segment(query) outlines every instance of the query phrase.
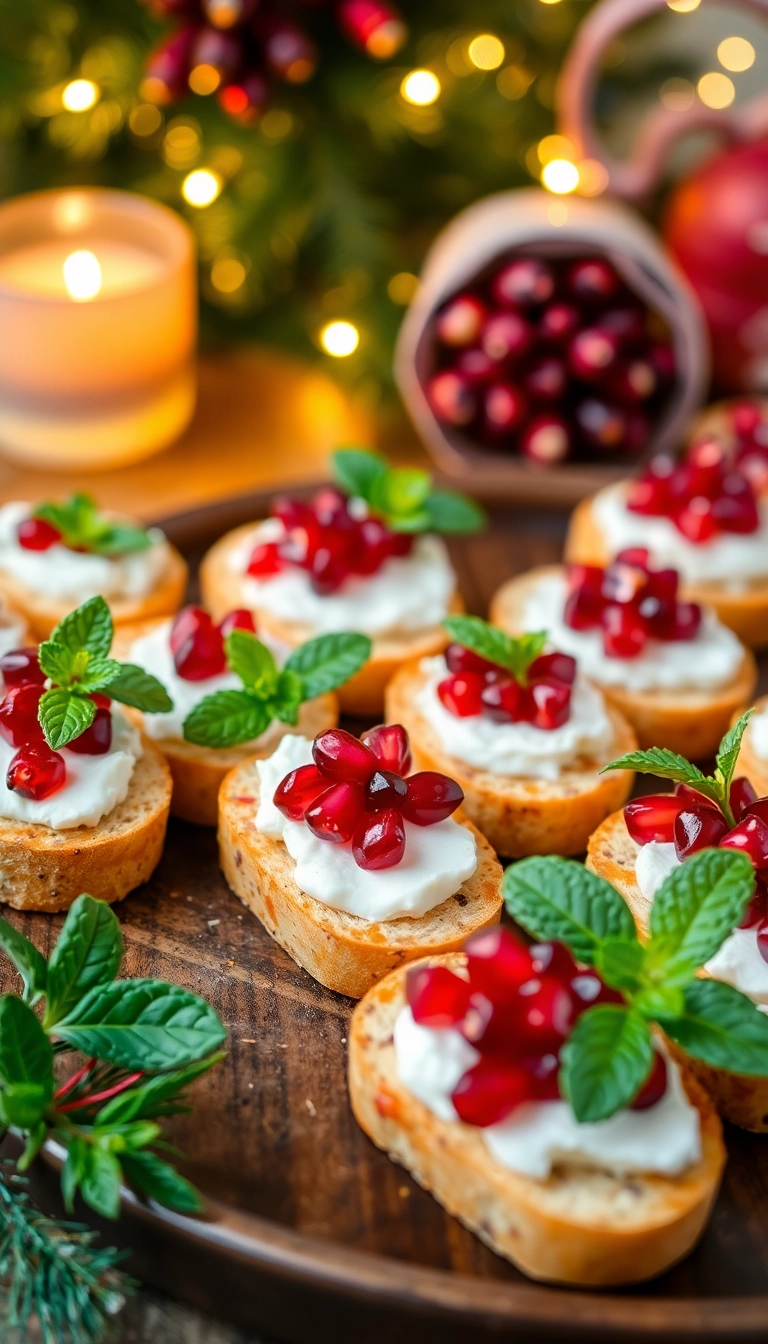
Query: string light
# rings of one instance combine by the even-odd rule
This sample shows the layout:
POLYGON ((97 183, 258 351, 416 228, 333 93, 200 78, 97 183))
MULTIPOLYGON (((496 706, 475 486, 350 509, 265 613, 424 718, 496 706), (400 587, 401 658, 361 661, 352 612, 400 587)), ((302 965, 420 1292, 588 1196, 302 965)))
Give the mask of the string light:
POLYGON ((499 38, 492 34, 480 34, 471 40, 468 47, 468 56, 473 65, 478 69, 488 71, 497 69, 502 65, 505 55, 505 47, 499 38))
POLYGON ((67 84, 62 93, 62 103, 65 109, 72 112, 80 112, 88 110, 95 105, 100 96, 100 89, 92 81, 84 79, 76 79, 67 84))
POLYGON ((749 41, 739 36, 732 36, 720 42, 717 49, 718 60, 725 69, 732 72, 742 72, 751 68, 755 61, 756 55, 755 49, 749 41))
POLYGON ((218 259, 213 265, 211 271, 211 283, 218 291, 224 294, 232 294, 241 288, 246 278, 246 268, 242 262, 232 257, 218 259))
POLYGON ((320 332, 320 343, 325 352, 334 357, 341 358, 351 355, 358 347, 360 338, 358 329, 350 322, 342 320, 335 320, 325 325, 320 332))
POLYGON ((137 137, 144 138, 155 135, 161 128, 163 121, 163 117, 158 107, 150 103, 142 103, 132 109, 129 118, 129 126, 132 133, 137 137))
POLYGON ((401 272, 391 277, 388 283, 387 290, 390 299, 395 303, 401 306, 406 306, 411 302, 419 288, 419 280, 417 276, 408 272, 401 272))
POLYGON ((63 264, 62 271, 65 288, 72 299, 82 302, 91 300, 98 295, 102 286, 102 269, 97 257, 89 250, 78 250, 68 255, 63 264))
POLYGON ((736 91, 733 82, 728 76, 718 72, 708 72, 701 77, 697 85, 697 91, 700 99, 707 107, 717 110, 723 109, 731 105, 734 100, 736 91))
POLYGON ((597 196, 606 190, 609 184, 609 175, 605 165, 598 159, 583 159, 576 165, 579 177, 578 189, 580 194, 588 196, 597 196))
POLYGON ((223 183, 219 175, 207 169, 195 169, 185 177, 181 188, 182 194, 187 203, 197 208, 205 208, 215 201, 221 192, 223 183))
POLYGON ((191 70, 188 77, 188 85, 196 95, 207 96, 215 92, 221 84, 221 72, 214 66, 207 63, 201 63, 191 70))
POLYGON ((401 94, 406 101, 417 106, 428 106, 437 101, 441 92, 440 82, 434 73, 425 69, 418 69, 409 73, 403 80, 401 84, 401 94))
POLYGON ((574 191, 579 184, 579 171, 575 164, 569 160, 560 158, 552 160, 545 165, 541 174, 541 180, 546 189, 558 195, 568 194, 574 191))
POLYGON ((574 147, 572 143, 567 137, 557 134, 552 134, 543 138, 537 145, 537 155, 540 163, 544 165, 556 159, 570 159, 574 152, 574 147))

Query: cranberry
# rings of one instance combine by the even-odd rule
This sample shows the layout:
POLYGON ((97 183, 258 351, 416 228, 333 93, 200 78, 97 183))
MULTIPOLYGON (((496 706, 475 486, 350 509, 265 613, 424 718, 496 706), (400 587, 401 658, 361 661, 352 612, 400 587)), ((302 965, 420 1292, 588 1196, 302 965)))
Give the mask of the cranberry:
POLYGON ((403 799, 406 795, 407 789, 406 781, 398 774, 387 771, 376 770, 367 783, 364 790, 366 812, 374 813, 393 808, 400 808, 403 799))
POLYGON ((441 310, 436 319, 436 329, 439 340, 445 345, 456 347, 463 347, 471 345, 478 339, 486 316, 486 310, 482 302, 473 295, 465 294, 450 300, 441 310))
POLYGON ((598 327, 584 329, 575 336, 569 348, 569 362, 574 373, 579 377, 590 381, 599 378, 610 370, 615 364, 618 354, 618 339, 611 333, 598 327))
POLYGON ((577 668, 576 660, 572 656, 557 652, 552 653, 541 655, 529 665, 527 676, 529 682, 534 682, 540 679, 557 681, 569 686, 574 684, 577 668))
POLYGON ((571 431, 568 423, 563 416, 552 414, 538 416, 528 424, 521 438, 521 447, 523 454, 531 460, 544 466, 564 460, 568 457, 571 449, 571 431))
POLYGON ((304 818, 309 829, 320 839, 342 844, 351 840, 363 812, 363 791, 359 783, 337 782, 318 795, 305 811, 304 818))
POLYGON ((451 1097, 452 1102, 460 1119, 465 1123, 480 1127, 485 1127, 502 1122, 520 1105, 534 1098, 535 1092, 531 1076, 522 1063, 514 1064, 481 1058, 459 1081, 451 1097))
POLYGON ((313 756, 316 766, 326 778, 336 781, 350 781, 363 786, 377 768, 377 760, 370 748, 344 729, 329 729, 316 738, 313 745, 313 756))
POLYGON ((17 538, 20 546, 25 549, 40 552, 46 551, 62 541, 62 533, 54 526, 45 520, 32 517, 24 520, 18 525, 17 538))
POLYGON ((756 791, 751 783, 746 777, 740 776, 733 780, 730 788, 729 797, 730 808, 738 822, 754 803, 758 801, 756 791))
POLYGON ((467 426, 477 415, 478 408, 477 401, 471 383, 465 375, 451 370, 445 370, 431 377, 426 389, 427 398, 436 416, 441 420, 456 426, 467 426))
POLYGON ((500 362, 517 358, 527 351, 533 340, 532 330, 523 317, 516 313, 507 312, 494 314, 486 322, 482 337, 482 348, 488 357, 495 361, 500 362))
POLYGON ((17 686, 28 684, 45 685, 46 678, 39 665, 37 648, 32 647, 10 651, 0 658, 0 672, 7 687, 17 686))
POLYGON ((647 641, 647 635, 644 622, 639 612, 633 606, 610 603, 604 608, 602 616, 604 650, 607 656, 627 659, 637 657, 642 653, 647 641))
POLYGON ((679 797, 674 794, 649 795, 633 800, 624 807, 624 817, 630 836, 640 846, 650 842, 669 843, 674 842, 674 826, 677 815, 685 808, 679 797))
POLYGON ((554 682, 540 681, 532 686, 530 691, 535 707, 533 722, 535 726, 544 730, 551 730, 561 726, 568 720, 570 709, 571 690, 569 686, 554 682))
POLYGON ((646 401, 653 396, 657 388, 657 376, 651 362, 641 359, 633 359, 617 363, 608 381, 611 394, 620 401, 631 403, 646 401))
POLYGON ((437 695, 446 708, 457 717, 472 717, 481 713, 485 705, 482 698, 486 683, 483 675, 474 671, 462 674, 454 674, 443 680, 437 685, 437 695))
POLYGON ((225 637, 234 630, 243 630, 256 634, 256 626, 252 612, 248 609, 240 608, 229 612, 221 621, 218 627, 222 636, 225 637))
POLYGON ((328 786, 328 782, 314 765, 305 765, 292 770, 280 783, 273 797, 274 805, 289 819, 297 822, 303 820, 306 810, 328 786))
POLYGON ((437 965, 428 967, 420 966, 414 967, 408 971, 406 981, 407 998, 415 1022, 420 1025, 435 1028, 453 1027, 463 1019, 468 1006, 470 990, 469 984, 444 966, 437 965))
POLYGON ((680 861, 690 855, 706 848, 718 846, 728 831, 727 823, 722 815, 710 808, 692 805, 679 812, 674 822, 673 831, 676 855, 680 861))
POLYGON ((519 390, 510 382, 496 382, 487 388, 483 402, 483 425, 491 435, 512 433, 522 422, 526 413, 526 402, 519 390))
POLYGON ((494 300, 501 305, 518 305, 524 307, 535 307, 550 300, 554 294, 555 280, 551 268, 540 260, 532 258, 521 258, 511 262, 495 275, 491 287, 494 300))
POLYGON ((532 363, 525 375, 524 382, 525 389, 535 401, 551 402, 561 400, 567 389, 568 376, 566 367, 562 360, 552 356, 543 356, 532 363))
POLYGON ((81 734, 67 744, 68 749, 78 754, 95 755, 101 755, 109 751, 112 741, 112 718, 109 709, 105 707, 98 707, 94 718, 90 726, 81 734))
POLYGON ((586 440, 595 447, 602 450, 615 449, 623 443, 627 433, 627 421, 623 411, 618 407, 596 397, 591 397, 579 403, 576 408, 575 413, 577 423, 586 440))
POLYGON ((568 340, 578 329, 580 318, 579 310, 575 306, 555 301, 543 313, 539 321, 538 332, 543 339, 555 343, 562 343, 568 340))
POLYGON ((498 374, 498 366, 495 360, 490 359, 482 348, 472 348, 462 351, 456 359, 454 367, 457 373, 463 376, 471 386, 477 386, 488 382, 498 374))
POLYGON ((426 771, 410 776, 407 781, 407 793, 402 803, 401 811, 405 819, 413 824, 424 826, 431 825, 445 820, 453 814, 463 801, 463 792, 457 783, 448 777, 436 772, 426 771))
POLYGON ((176 618, 172 627, 170 640, 176 673, 184 680, 201 681, 223 674, 226 670, 226 658, 221 630, 215 626, 210 616, 199 608, 189 607, 182 610, 176 618))
POLYGON ((629 1108, 634 1111, 642 1111, 650 1108, 658 1104, 666 1094, 668 1073, 666 1062, 663 1055, 655 1049, 653 1063, 649 1075, 629 1108))
POLYGON ((23 797, 36 801, 44 799, 63 787, 66 780, 66 767, 63 757, 44 741, 23 746, 16 752, 9 765, 6 777, 6 785, 9 790, 17 792, 23 797))
POLYGON ((608 310, 601 313, 596 320, 596 325, 616 336, 622 345, 641 343, 646 335, 646 320, 644 312, 639 306, 627 306, 608 310))
POLYGON ((719 841, 721 847, 737 849, 747 854, 756 869, 768 868, 768 822, 755 813, 749 813, 719 841))
POLYGON ((407 732, 401 725, 380 725, 362 734, 361 740, 371 751, 380 766, 401 775, 406 775, 411 767, 411 755, 407 732))
POLYGON ((352 838, 353 854, 356 862, 361 869, 377 871, 395 866, 402 860, 405 852, 406 838, 402 815, 393 807, 362 819, 355 830, 352 838))
POLYGON ((617 294, 619 287, 617 275, 609 263, 598 258, 590 258, 576 262, 570 269, 568 275, 568 286, 575 296, 588 302, 603 302, 612 298, 617 294))
POLYGON ((25 683, 11 687, 0 706, 0 733, 8 742, 17 747, 21 747, 31 743, 43 743, 45 739, 38 717, 39 703, 44 690, 39 684, 25 683))

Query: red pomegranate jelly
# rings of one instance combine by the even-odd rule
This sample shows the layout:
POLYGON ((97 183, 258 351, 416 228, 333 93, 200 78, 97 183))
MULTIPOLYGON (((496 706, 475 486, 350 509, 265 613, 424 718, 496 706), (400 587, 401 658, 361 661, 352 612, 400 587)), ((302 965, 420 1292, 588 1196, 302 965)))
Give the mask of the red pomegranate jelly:
POLYGON ((456 717, 469 717, 483 715, 500 723, 525 722, 546 731, 559 727, 569 720, 572 685, 576 674, 576 661, 568 655, 557 653, 545 654, 534 660, 527 669, 524 681, 518 681, 508 669, 492 663, 460 645, 452 644, 447 648, 445 656, 450 675, 437 685, 437 694, 445 708, 456 717))
POLYGON ((697 604, 678 600, 678 572, 673 569, 656 569, 651 566, 648 551, 642 548, 629 548, 619 553, 606 568, 576 564, 567 566, 567 594, 564 613, 565 624, 576 631, 601 630, 604 653, 610 657, 629 659, 639 656, 651 639, 667 642, 692 640, 697 635, 702 619, 701 609, 697 604))
POLYGON ((667 518, 686 539, 695 544, 705 544, 725 534, 752 534, 758 530, 760 522, 754 485, 758 463, 760 475, 765 476, 768 453, 756 460, 754 448, 738 454, 734 463, 725 448, 716 438, 705 438, 693 444, 679 463, 665 456, 653 458, 644 473, 631 485, 626 506, 634 513, 667 518))

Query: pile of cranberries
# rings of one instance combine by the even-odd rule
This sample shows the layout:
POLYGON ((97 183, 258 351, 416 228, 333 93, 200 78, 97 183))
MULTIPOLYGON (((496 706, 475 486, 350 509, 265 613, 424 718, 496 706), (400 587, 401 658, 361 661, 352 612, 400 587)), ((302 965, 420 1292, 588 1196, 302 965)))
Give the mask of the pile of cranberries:
POLYGON ((267 579, 292 565, 309 572, 312 587, 320 596, 334 593, 350 576, 371 577, 388 559, 409 556, 413 545, 413 536, 394 532, 375 516, 356 516, 355 507, 345 495, 334 487, 324 487, 307 504, 290 497, 277 498, 270 513, 283 524, 284 534, 279 540, 258 542, 250 557, 247 573, 259 579, 267 579))
POLYGON ((640 453, 671 389, 676 370, 674 353, 661 321, 630 291, 609 262, 597 255, 550 261, 519 254, 495 269, 484 281, 448 300, 435 317, 438 367, 425 389, 432 411, 443 424, 466 430, 487 446, 518 453, 540 464, 557 463, 569 457, 588 458, 640 453))
POLYGON ((631 548, 621 551, 606 568, 574 564, 567 568, 568 591, 563 619, 570 628, 580 631, 598 629, 602 631, 603 648, 606 656, 626 659, 640 656, 650 638, 666 642, 694 639, 700 626, 702 613, 698 604, 678 600, 679 573, 673 569, 654 569, 650 566, 648 551, 642 548, 631 548))
POLYGON ((559 653, 544 654, 533 661, 527 669, 524 684, 517 680, 508 669, 493 663, 459 644, 451 644, 446 651, 445 659, 451 675, 437 685, 437 694, 444 706, 457 717, 469 717, 482 714, 499 723, 525 722, 543 730, 555 729, 568 721, 570 711, 571 692, 576 673, 576 661, 571 656, 559 653))
POLYGON ((274 805, 291 821, 304 821, 316 837, 337 844, 351 844, 355 862, 364 870, 378 870, 393 867, 403 859, 406 845, 405 821, 425 827, 447 819, 463 801, 463 792, 453 780, 436 772, 421 772, 404 779, 412 762, 407 732, 399 725, 380 725, 368 731, 359 740, 342 729, 329 729, 313 741, 313 763, 293 770, 283 779, 274 794, 274 805))
POLYGON ((223 639, 233 630, 238 629, 256 633, 256 627, 252 613, 246 609, 235 609, 228 614, 216 625, 209 614, 196 606, 188 606, 179 611, 172 624, 170 635, 170 645, 177 675, 187 681, 202 681, 222 674, 228 669, 223 639))
MULTIPOLYGON (((465 946, 468 978, 463 978, 444 966, 414 967, 407 977, 407 999, 416 1023, 427 1028, 456 1028, 480 1054, 480 1060, 462 1076, 450 1098, 462 1122, 483 1127, 503 1122, 523 1102, 559 1101, 559 1053, 580 1015, 594 1004, 623 1003, 622 995, 606 986, 593 969, 580 969, 563 943, 546 943, 527 947, 506 928, 497 927, 475 935, 465 946)), ((640 1111, 656 1104, 666 1092, 667 1074, 665 1059, 657 1051, 650 1075, 631 1107, 640 1111)))
POLYGON ((662 455, 654 457, 642 475, 631 484, 627 500, 627 508, 634 513, 667 518, 687 540, 695 544, 704 544, 723 534, 750 534, 758 530, 760 522, 755 493, 749 476, 731 461, 727 449, 713 437, 692 444, 681 461, 662 455))
POLYGON ((723 847, 743 851, 751 860, 756 870, 756 892, 741 926, 757 929, 758 947, 764 959, 768 962, 768 798, 758 799, 754 788, 745 777, 737 777, 731 785, 729 801, 736 825, 732 827, 717 804, 685 784, 678 784, 674 793, 647 796, 631 801, 624 809, 626 825, 632 839, 641 846, 653 841, 660 843, 674 843, 677 857, 681 861, 704 848, 723 847))

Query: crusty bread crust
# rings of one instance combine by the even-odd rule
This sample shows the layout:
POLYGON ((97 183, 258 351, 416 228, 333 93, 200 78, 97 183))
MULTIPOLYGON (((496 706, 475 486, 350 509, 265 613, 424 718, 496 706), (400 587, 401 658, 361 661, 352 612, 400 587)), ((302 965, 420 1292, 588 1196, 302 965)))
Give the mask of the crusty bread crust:
MULTIPOLYGON (((628 833, 623 814, 620 810, 605 821, 590 840, 586 865, 589 869, 610 882, 624 897, 631 909, 641 936, 647 936, 650 919, 651 903, 641 893, 635 877, 635 863, 639 848, 628 833)), ((748 1077, 713 1068, 684 1054, 674 1043, 670 1042, 670 1048, 678 1059, 684 1059, 709 1093, 722 1117, 741 1128, 756 1132, 768 1132, 768 1078, 748 1077)))
MULTIPOLYGON (((218 797, 221 784, 227 773, 246 759, 263 758, 275 749, 275 741, 264 749, 256 750, 249 744, 219 749, 200 747, 177 737, 151 739, 164 756, 170 768, 173 780, 171 814, 183 820, 202 826, 216 826, 218 821, 218 797)), ((294 726, 283 725, 283 734, 299 734, 311 739, 338 723, 338 702, 335 695, 329 693, 307 702, 300 707, 298 723, 294 726)), ((167 617, 135 623, 120 628, 115 637, 113 651, 115 657, 126 660, 134 641, 162 623, 167 617)), ((126 710, 139 727, 143 727, 144 716, 140 711, 126 710)))
MULTIPOLYGON (((441 625, 396 637, 377 637, 373 642, 372 656, 354 677, 337 692, 342 713, 362 717, 381 714, 386 685, 404 661, 439 654, 448 644, 448 636, 441 625)), ((230 568, 229 559, 232 552, 238 549, 253 531, 255 524, 249 523, 225 535, 206 554, 199 569, 203 603, 217 620, 230 610, 245 604, 241 577, 230 568)), ((256 610, 258 622, 265 630, 292 647, 300 645, 316 633, 301 623, 278 620, 268 612, 256 610)), ((464 606, 457 592, 449 605, 452 612, 462 611, 464 606)))
POLYGON ((136 763, 127 798, 95 826, 62 830, 0 818, 0 900, 16 909, 53 912, 66 910, 82 891, 110 903, 121 900, 142 883, 148 881, 161 857, 170 807, 171 775, 163 756, 146 738, 142 738, 144 753, 136 763))
MULTIPOLYGON (((634 728, 641 748, 666 747, 693 760, 704 759, 714 754, 735 713, 750 702, 757 680, 757 666, 751 650, 744 649, 742 663, 729 686, 710 691, 689 689, 677 691, 631 691, 611 686, 600 686, 606 698, 634 728)), ((510 634, 520 634, 524 609, 532 591, 545 578, 560 572, 560 566, 542 566, 509 580, 498 589, 491 603, 491 621, 510 634)))
POLYGON ((613 772, 600 777, 599 769, 613 759, 636 749, 636 737, 618 712, 609 706, 609 712, 614 728, 614 741, 600 760, 584 760, 578 767, 564 771, 557 782, 502 776, 475 768, 445 752, 434 729, 414 707, 414 699, 426 680, 417 661, 407 663, 391 681, 386 698, 386 721, 403 725, 409 734, 415 767, 444 773, 455 779, 465 793, 463 809, 499 854, 512 858, 536 854, 578 855, 584 853, 590 835, 608 813, 623 805, 632 790, 633 772, 613 772))
POLYGON ((488 843, 461 813, 455 815, 475 835, 478 853, 477 871, 446 901, 422 917, 372 922, 325 905, 300 890, 293 878, 295 865, 283 842, 264 835, 255 828, 259 792, 259 780, 255 761, 248 761, 228 774, 221 788, 219 812, 219 841, 221 866, 229 886, 287 952, 322 985, 356 999, 391 970, 418 957, 457 949, 470 934, 497 923, 500 917, 502 868, 488 843))
MULTIPOLYGON (((768 761, 756 755, 751 745, 749 728, 743 738, 737 765, 736 774, 746 776, 752 784, 756 790, 758 797, 768 796, 768 761)), ((755 708, 757 712, 763 712, 768 706, 768 695, 756 701, 755 708)), ((734 715, 734 723, 738 715, 734 715)))
MULTIPOLYGON (((135 599, 110 599, 110 609, 115 626, 148 618, 172 615, 182 604, 188 576, 187 564, 177 549, 167 542, 169 549, 168 567, 160 583, 146 597, 135 599)), ((77 603, 53 599, 29 589, 11 576, 0 571, 0 592, 10 604, 24 614, 36 639, 45 640, 59 621, 75 607, 77 603)))
MULTIPOLYGON (((768 645, 768 579, 752 583, 741 592, 732 592, 716 582, 683 584, 681 590, 685 598, 713 608, 723 624, 732 629, 744 643, 754 648, 762 648, 768 645)), ((566 562, 605 566, 610 559, 604 540, 595 523, 592 507, 592 496, 581 501, 572 514, 565 545, 564 556, 566 562)))
MULTIPOLYGON (((349 1084, 352 1107, 359 1124, 376 1144, 409 1170, 419 1183, 495 1251, 535 1280, 599 1288, 644 1281, 661 1273, 689 1253, 704 1230, 717 1193, 726 1157, 720 1122, 706 1094, 686 1068, 683 1075, 686 1092, 701 1114, 702 1161, 675 1178, 646 1174, 622 1177, 568 1165, 558 1166, 546 1180, 531 1179, 502 1167, 489 1153, 477 1128, 440 1120, 399 1082, 393 1039, 394 1022, 405 1001, 405 972, 400 968, 371 990, 354 1011, 349 1036, 349 1084)), ((462 956, 441 959, 454 966, 462 964, 462 956)))

